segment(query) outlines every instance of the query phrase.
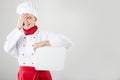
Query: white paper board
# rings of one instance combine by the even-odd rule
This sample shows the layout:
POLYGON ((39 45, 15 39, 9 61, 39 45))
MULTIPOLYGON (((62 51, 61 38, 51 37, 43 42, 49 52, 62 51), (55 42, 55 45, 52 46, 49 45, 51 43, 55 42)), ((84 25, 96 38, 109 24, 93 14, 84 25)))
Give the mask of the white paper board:
POLYGON ((66 49, 67 48, 61 47, 42 47, 37 49, 35 55, 36 53, 35 60, 35 66, 36 70, 43 70, 58 71, 63 70, 65 61, 66 49))

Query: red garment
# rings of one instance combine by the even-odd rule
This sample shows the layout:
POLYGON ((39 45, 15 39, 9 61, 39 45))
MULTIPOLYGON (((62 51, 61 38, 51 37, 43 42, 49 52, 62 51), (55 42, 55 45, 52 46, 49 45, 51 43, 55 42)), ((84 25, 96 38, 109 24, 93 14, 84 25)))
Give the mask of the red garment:
POLYGON ((30 67, 20 66, 20 69, 18 73, 18 80, 52 80, 52 79, 51 75, 49 71, 42 70, 36 71, 34 67, 30 67))
MULTIPOLYGON (((20 69, 18 73, 18 80, 52 80, 52 79, 51 75, 49 71, 41 70, 37 71, 37 69, 36 71, 34 67, 24 66, 20 66, 20 69)), ((38 29, 37 26, 35 26, 31 28, 26 30, 27 29, 23 29, 25 35, 29 35, 34 34, 34 32, 38 29)))
POLYGON ((37 26, 35 26, 29 29, 24 29, 23 27, 23 30, 25 34, 25 35, 29 35, 34 34, 34 32, 38 29, 37 26))

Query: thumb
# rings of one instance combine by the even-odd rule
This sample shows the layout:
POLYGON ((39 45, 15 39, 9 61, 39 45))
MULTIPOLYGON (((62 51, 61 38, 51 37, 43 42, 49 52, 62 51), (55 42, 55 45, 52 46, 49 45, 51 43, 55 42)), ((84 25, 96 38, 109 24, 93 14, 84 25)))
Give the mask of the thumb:
POLYGON ((34 44, 32 45, 33 47, 34 52, 37 48, 38 47, 34 44))

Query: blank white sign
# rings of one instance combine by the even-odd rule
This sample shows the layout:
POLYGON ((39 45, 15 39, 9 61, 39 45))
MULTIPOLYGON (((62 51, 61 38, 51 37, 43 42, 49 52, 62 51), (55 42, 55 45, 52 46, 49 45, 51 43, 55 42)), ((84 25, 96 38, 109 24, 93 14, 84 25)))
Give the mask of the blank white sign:
POLYGON ((65 58, 66 52, 66 48, 62 47, 42 47, 37 49, 35 55, 36 53, 35 60, 35 66, 36 70, 46 70, 55 71, 59 71, 64 69, 65 58))

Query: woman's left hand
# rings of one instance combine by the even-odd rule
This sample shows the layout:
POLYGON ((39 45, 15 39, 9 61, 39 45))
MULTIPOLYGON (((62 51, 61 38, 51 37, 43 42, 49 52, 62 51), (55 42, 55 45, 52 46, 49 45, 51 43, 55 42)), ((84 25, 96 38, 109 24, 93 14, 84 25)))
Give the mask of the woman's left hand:
POLYGON ((38 42, 34 44, 33 45, 34 52, 37 48, 47 46, 51 46, 49 41, 48 40, 46 41, 38 42))

